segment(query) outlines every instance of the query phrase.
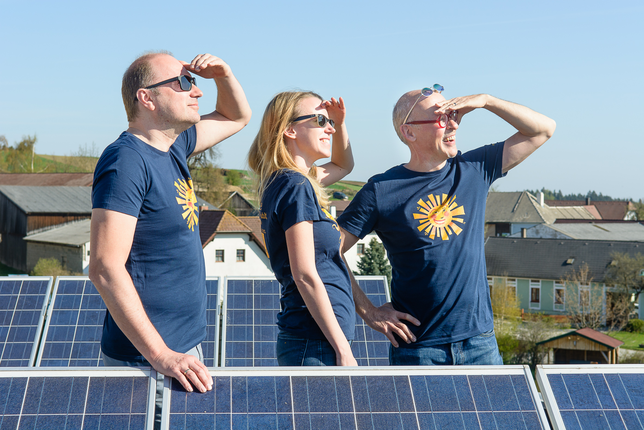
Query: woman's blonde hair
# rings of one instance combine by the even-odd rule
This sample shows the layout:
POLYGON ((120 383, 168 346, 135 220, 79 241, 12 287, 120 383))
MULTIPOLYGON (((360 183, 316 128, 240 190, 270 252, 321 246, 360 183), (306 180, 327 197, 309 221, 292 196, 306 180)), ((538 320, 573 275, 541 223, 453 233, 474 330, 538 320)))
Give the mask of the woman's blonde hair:
MULTIPOLYGON (((259 131, 252 144, 248 156, 249 167, 257 174, 256 184, 260 202, 274 172, 282 170, 291 170, 300 172, 287 148, 284 138, 284 133, 295 118, 300 114, 299 109, 300 102, 306 98, 313 97, 323 100, 319 95, 313 92, 283 92, 276 95, 269 103, 264 113, 259 131)), ((328 207, 328 196, 326 190, 318 180, 316 167, 314 164, 305 176, 311 184, 321 207, 328 207)))

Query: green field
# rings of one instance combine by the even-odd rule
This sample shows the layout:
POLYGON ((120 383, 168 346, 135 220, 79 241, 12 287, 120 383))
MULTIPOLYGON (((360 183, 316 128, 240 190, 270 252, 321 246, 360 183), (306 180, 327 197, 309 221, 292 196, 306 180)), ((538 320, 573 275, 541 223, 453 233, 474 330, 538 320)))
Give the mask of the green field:
POLYGON ((644 349, 639 346, 640 344, 644 345, 644 333, 634 333, 623 331, 619 332, 611 332, 610 336, 615 338, 624 342, 624 345, 621 346, 621 348, 629 349, 633 350, 644 351, 644 349))

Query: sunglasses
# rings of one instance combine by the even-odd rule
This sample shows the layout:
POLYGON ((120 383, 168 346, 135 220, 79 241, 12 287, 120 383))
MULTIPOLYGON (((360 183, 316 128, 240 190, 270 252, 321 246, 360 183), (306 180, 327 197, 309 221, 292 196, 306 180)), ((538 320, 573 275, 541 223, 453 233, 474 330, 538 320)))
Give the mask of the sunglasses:
MULTIPOLYGON (((150 89, 169 83, 176 81, 179 81, 181 91, 190 91, 193 85, 196 85, 196 79, 193 77, 185 75, 181 75, 176 77, 168 79, 158 83, 146 87, 143 89, 150 89)), ((135 97, 135 101, 139 99, 135 97)))
POLYGON ((413 109, 422 97, 427 97, 431 95, 435 92, 440 94, 444 91, 444 87, 438 84, 435 84, 431 87, 426 87, 421 90, 421 92, 405 117, 402 124, 408 124, 406 122, 410 115, 413 109))
POLYGON ((313 118, 315 118, 318 126, 322 128, 326 127, 327 123, 329 123, 333 128, 334 126, 334 121, 328 118, 322 114, 309 114, 311 115, 306 115, 295 118, 292 122, 296 122, 305 120, 313 118))
POLYGON ((443 114, 436 120, 412 121, 405 123, 409 125, 424 124, 438 123, 440 128, 445 128, 449 120, 456 122, 457 124, 461 124, 458 115, 458 111, 452 111, 447 115, 443 114))

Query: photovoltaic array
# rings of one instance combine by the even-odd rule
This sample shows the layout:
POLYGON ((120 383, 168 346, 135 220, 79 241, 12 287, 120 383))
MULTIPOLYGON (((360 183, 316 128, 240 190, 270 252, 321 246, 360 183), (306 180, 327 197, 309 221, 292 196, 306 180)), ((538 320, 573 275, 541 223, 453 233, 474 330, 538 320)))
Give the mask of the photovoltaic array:
POLYGON ((100 295, 90 280, 86 277, 58 277, 54 291, 52 305, 48 308, 43 338, 36 365, 46 367, 68 367, 89 366, 93 367, 102 366, 100 343, 106 307, 100 295))
POLYGON ((208 367, 214 367, 218 366, 219 347, 220 313, 220 294, 219 290, 220 286, 219 277, 207 277, 206 281, 207 301, 207 335, 206 340, 202 342, 202 346, 204 357, 204 364, 208 367))
POLYGON ((156 392, 155 372, 130 369, 81 370, 32 368, 18 371, 0 371, 0 429, 111 429, 152 430, 154 422, 154 403, 156 392))
POLYGON ((37 347, 42 331, 45 310, 51 293, 52 277, 21 277, 0 277, 0 367, 24 367, 33 366, 36 358, 37 347))
POLYGON ((587 366, 542 365, 537 367, 536 379, 544 398, 545 404, 554 429, 582 430, 589 429, 644 429, 644 365, 601 365, 587 366))
POLYGON ((187 392, 170 377, 165 380, 162 426, 168 424, 170 429, 260 428, 265 429, 449 429, 548 429, 547 421, 529 370, 526 366, 509 366, 413 368, 373 367, 358 369, 327 368, 323 369, 284 368, 264 369, 218 369, 213 379, 213 390, 205 394, 187 392))
MULTIPOLYGON (((275 347, 278 331, 276 323, 277 315, 280 311, 280 284, 273 278, 235 278, 231 277, 226 279, 223 310, 222 367, 246 367, 277 366, 275 347)), ((381 366, 388 365, 388 339, 384 335, 369 328, 360 317, 356 315, 356 336, 351 348, 359 365, 381 366)), ((377 307, 390 300, 385 276, 360 276, 356 279, 367 296, 377 307)))

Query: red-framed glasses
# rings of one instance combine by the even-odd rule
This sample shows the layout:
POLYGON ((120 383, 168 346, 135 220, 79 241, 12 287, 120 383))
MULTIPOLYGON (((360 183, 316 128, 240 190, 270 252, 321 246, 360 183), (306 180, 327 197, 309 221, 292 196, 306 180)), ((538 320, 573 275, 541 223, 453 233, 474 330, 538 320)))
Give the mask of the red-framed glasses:
POLYGON ((405 123, 409 125, 437 123, 440 128, 445 128, 449 120, 456 122, 458 124, 460 123, 460 119, 458 116, 458 110, 450 112, 449 115, 441 114, 439 118, 435 120, 413 121, 405 123))

